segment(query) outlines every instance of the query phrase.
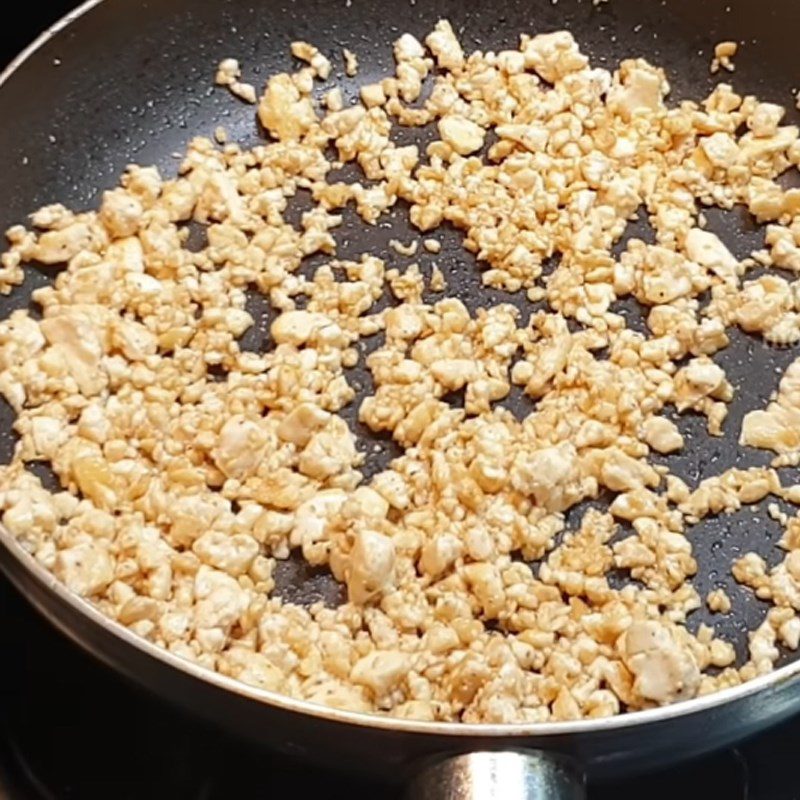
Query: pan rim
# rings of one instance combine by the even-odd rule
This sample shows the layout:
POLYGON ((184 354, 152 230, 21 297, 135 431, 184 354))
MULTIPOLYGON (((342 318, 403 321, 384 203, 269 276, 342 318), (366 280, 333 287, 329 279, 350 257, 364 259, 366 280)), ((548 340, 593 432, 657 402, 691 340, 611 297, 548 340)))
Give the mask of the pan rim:
MULTIPOLYGON (((89 621, 119 640, 167 666, 195 679, 244 698, 296 714, 357 727, 426 736, 493 738, 498 739, 528 737, 553 739, 580 734, 606 734, 634 727, 652 726, 725 706, 787 683, 800 675, 800 658, 771 672, 727 689, 665 706, 602 718, 532 723, 489 723, 425 722, 333 708, 250 685, 180 657, 139 636, 102 613, 86 599, 72 592, 39 562, 0 523, 0 546, 50 594, 89 621)), ((106 0, 86 0, 48 27, 15 57, 0 73, 0 91, 26 61, 59 33, 106 0)), ((10 582, 31 602, 22 588, 15 581, 4 559, 0 557, 0 567, 10 582)), ((56 624, 40 605, 33 603, 51 624, 56 624)), ((61 630, 87 649, 79 637, 61 630)))

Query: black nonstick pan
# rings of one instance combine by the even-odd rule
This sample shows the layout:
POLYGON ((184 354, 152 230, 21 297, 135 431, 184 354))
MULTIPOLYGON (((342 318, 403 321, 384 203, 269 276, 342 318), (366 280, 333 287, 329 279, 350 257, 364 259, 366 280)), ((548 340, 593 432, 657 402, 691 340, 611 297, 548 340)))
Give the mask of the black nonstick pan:
MULTIPOLYGON (((90 0, 39 38, 0 76, 0 177, 0 223, 6 228, 45 203, 60 202, 79 210, 93 206, 129 163, 154 164, 170 176, 188 140, 224 124, 232 140, 249 146, 260 139, 253 109, 213 86, 214 67, 224 57, 241 59, 247 79, 260 87, 269 74, 291 68, 290 41, 308 40, 336 58, 344 46, 359 55, 361 84, 392 69, 392 42, 406 30, 422 38, 440 18, 449 18, 467 50, 515 46, 520 32, 536 33, 568 28, 597 65, 612 68, 622 59, 639 55, 666 69, 672 88, 671 101, 705 96, 717 80, 707 71, 715 42, 730 39, 741 43, 732 80, 737 91, 791 107, 800 81, 796 52, 800 5, 794 0, 613 0, 596 6, 586 0, 196 0, 90 0)), ((410 796, 430 798, 582 798, 584 774, 602 778, 686 758, 731 743, 800 710, 800 661, 785 653, 777 671, 736 688, 667 707, 605 719, 526 725, 421 723, 333 710, 253 688, 195 666, 134 636, 69 592, 0 530, 0 565, 27 598, 64 632, 113 667, 161 694, 247 736, 308 759, 410 781, 410 796)), ((730 467, 766 465, 770 455, 737 447, 736 440, 744 412, 765 404, 785 367, 799 355, 797 348, 771 348, 759 339, 732 332, 732 344, 717 357, 736 389, 723 439, 709 439, 702 418, 678 418, 688 446, 670 461, 671 470, 693 484, 730 467)), ((689 531, 700 567, 694 583, 701 595, 724 583, 735 608, 716 628, 741 648, 767 608, 728 578, 735 555, 754 549, 767 555, 781 532, 758 506, 734 516, 711 518, 689 531)), ((440 261, 452 293, 473 307, 487 301, 478 268, 455 232, 444 236, 440 261)), ((344 257, 367 251, 387 253, 390 238, 408 241, 409 227, 400 208, 381 226, 344 228, 339 237, 344 257)), ((333 580, 310 574, 292 560, 281 569, 277 591, 290 601, 337 600, 339 589, 333 580)), ((714 218, 715 229, 739 259, 759 245, 764 233, 743 213, 735 211, 714 218)), ((53 274, 32 268, 21 288, 0 301, 0 316, 28 304, 31 292, 53 274)), ((0 457, 9 458, 13 446, 12 413, 5 405, 0 412, 0 457)), ((524 296, 494 292, 489 299, 525 304, 524 296)), ((394 454, 387 446, 369 462, 373 471, 394 454)), ((636 326, 638 310, 633 304, 622 310, 636 326)), ((691 616, 693 626, 706 619, 702 610, 691 616)), ((344 88, 353 97, 358 84, 351 80, 344 88)), ((271 312, 261 303, 265 322, 271 312)))

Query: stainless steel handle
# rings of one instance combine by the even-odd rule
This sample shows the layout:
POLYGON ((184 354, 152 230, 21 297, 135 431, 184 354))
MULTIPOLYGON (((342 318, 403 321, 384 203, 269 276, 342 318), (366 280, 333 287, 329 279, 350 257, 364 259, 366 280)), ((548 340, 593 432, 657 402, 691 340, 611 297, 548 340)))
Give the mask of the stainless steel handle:
POLYGON ((586 800, 584 775, 573 763, 557 755, 541 751, 521 750, 517 751, 483 751, 454 756, 428 765, 413 780, 406 793, 407 800, 586 800))

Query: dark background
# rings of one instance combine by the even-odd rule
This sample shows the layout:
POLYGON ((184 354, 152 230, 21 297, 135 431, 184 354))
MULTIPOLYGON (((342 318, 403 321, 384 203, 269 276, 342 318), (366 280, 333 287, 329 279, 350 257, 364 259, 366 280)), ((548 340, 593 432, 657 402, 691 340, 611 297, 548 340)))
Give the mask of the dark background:
POLYGON ((47 1, 16 5, 13 24, 8 20, 0 29, 0 45, 2 49, 0 59, 4 66, 13 59, 15 55, 37 36, 70 9, 74 7, 75 3, 68 0, 51 0, 47 1))

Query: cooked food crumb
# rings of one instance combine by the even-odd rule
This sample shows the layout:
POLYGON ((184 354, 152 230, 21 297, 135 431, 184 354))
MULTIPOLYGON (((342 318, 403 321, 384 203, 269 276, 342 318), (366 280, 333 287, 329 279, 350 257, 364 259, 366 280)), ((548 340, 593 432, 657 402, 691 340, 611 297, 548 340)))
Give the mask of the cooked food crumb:
POLYGON ((324 101, 326 106, 329 111, 341 111, 344 106, 344 102, 342 93, 340 87, 335 87, 328 91, 324 96, 324 101))
POLYGON ((256 91, 252 84, 238 81, 235 81, 228 86, 229 90, 233 95, 250 104, 255 104, 257 101, 257 96, 256 91))
POLYGON ((358 60, 356 55, 345 47, 342 51, 345 65, 345 72, 347 76, 354 77, 358 71, 358 60))
POLYGON ((238 60, 231 58, 225 58, 218 66, 215 78, 215 84, 227 87, 232 94, 242 100, 255 105, 257 99, 255 88, 251 84, 242 82, 238 79, 241 77, 241 69, 238 60))
POLYGON ((409 244, 405 245, 401 242, 395 239, 391 239, 389 242, 390 247, 400 255, 411 257, 416 254, 419 244, 417 240, 412 240, 409 244))
POLYGON ((708 592, 706 600, 709 610, 715 613, 720 613, 725 614, 729 613, 732 607, 730 599, 724 589, 720 588, 708 592))
MULTIPOLYGON (((789 523, 789 517, 786 513, 782 511, 778 504, 773 502, 768 504, 767 509, 770 518, 785 526, 789 523)), ((788 498, 792 495, 788 494, 798 487, 791 487, 787 490, 784 490, 783 496, 788 498)), ((791 493, 796 495, 796 492, 791 493)))
POLYGON ((714 56, 710 65, 710 72, 715 75, 722 67, 729 72, 735 71, 735 66, 732 59, 736 55, 738 48, 738 44, 733 41, 724 41, 718 43, 714 49, 714 56))
POLYGON ((442 292, 446 290, 447 286, 446 280, 442 272, 437 265, 433 265, 432 272, 429 284, 431 291, 436 292, 442 292))
POLYGON ((224 86, 229 86, 237 80, 241 75, 241 70, 238 60, 231 58, 226 58, 219 63, 215 78, 215 83, 224 86))
POLYGON ((296 41, 291 44, 291 49, 292 55, 299 59, 308 63, 316 76, 323 80, 329 77, 331 69, 331 63, 315 46, 303 41, 296 41))

